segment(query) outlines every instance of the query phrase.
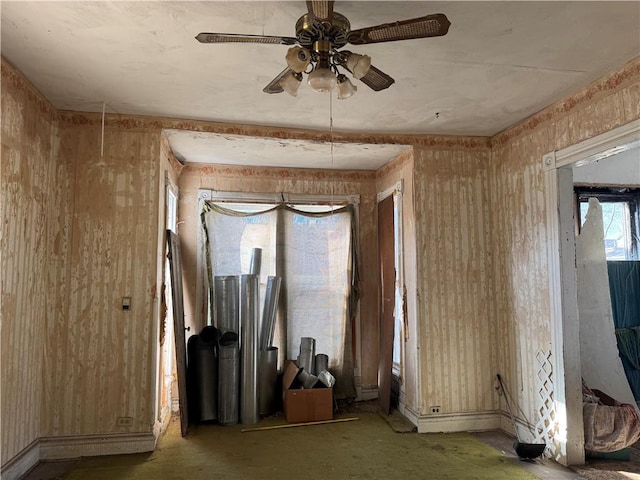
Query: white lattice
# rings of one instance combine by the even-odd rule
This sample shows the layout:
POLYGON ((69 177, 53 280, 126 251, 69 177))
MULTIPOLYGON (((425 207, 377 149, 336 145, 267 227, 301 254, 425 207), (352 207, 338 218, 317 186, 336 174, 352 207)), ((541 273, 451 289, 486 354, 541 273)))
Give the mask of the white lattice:
POLYGON ((557 430, 554 397, 553 370, 550 351, 539 350, 536 354, 537 367, 537 376, 538 408, 537 406, 538 419, 536 425, 536 435, 535 442, 550 445, 557 430))

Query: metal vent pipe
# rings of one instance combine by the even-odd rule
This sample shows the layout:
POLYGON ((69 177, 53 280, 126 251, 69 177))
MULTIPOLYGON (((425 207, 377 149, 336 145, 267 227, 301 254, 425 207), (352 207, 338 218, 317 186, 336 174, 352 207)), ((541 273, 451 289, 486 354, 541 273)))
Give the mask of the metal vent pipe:
POLYGON ((253 248, 251 257, 249 274, 260 276, 261 269, 262 249, 260 248, 253 248))
POLYGON ((238 343, 238 335, 234 332, 227 332, 219 338, 218 361, 219 368, 218 377, 218 422, 222 425, 231 425, 239 422, 240 362, 238 343))
POLYGON ((258 404, 257 370, 258 356, 258 328, 259 280, 257 275, 241 275, 241 282, 241 330, 241 352, 242 356, 241 367, 241 412, 240 419, 243 424, 254 424, 259 421, 258 404))
POLYGON ((268 278, 261 326, 260 339, 260 350, 267 350, 272 345, 275 329, 275 327, 281 283, 281 278, 279 277, 269 276, 268 278))
POLYGON ((215 324, 221 334, 230 331, 239 334, 239 302, 238 298, 239 292, 239 280, 238 276, 215 276, 214 281, 215 315, 215 324))

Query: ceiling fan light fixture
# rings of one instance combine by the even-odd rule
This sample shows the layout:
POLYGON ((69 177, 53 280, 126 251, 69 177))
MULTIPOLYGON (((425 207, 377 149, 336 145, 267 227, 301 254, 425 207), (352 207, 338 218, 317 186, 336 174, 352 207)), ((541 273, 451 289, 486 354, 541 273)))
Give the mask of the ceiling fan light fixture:
POLYGON ((287 52, 286 57, 286 62, 290 69, 297 73, 305 71, 311 61, 311 52, 307 49, 299 46, 295 46, 290 48, 287 52))
POLYGON ((282 79, 279 83, 282 88, 290 95, 296 97, 300 85, 302 80, 302 74, 292 71, 282 79))
POLYGON ((338 92, 337 99, 346 99, 350 97, 357 92, 357 88, 344 74, 340 74, 337 78, 337 84, 338 92))
POLYGON ((324 93, 332 91, 337 86, 337 79, 335 74, 328 68, 320 67, 311 72, 308 77, 308 83, 313 90, 320 93, 324 93))
POLYGON ((346 66, 352 73, 355 79, 359 79, 363 77, 367 74, 370 69, 371 65, 371 58, 367 55, 362 55, 350 53, 347 58, 346 62, 346 66))

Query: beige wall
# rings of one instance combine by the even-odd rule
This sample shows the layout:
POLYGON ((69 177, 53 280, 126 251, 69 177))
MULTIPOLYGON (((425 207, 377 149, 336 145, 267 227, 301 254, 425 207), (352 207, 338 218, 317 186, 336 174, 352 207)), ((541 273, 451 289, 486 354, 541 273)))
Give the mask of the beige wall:
POLYGON ((55 111, 21 75, 2 62, 2 158, 0 170, 0 183, 1 233, 0 237, 1 315, 1 366, 2 378, 1 401, 1 456, 4 463, 30 445, 40 434, 41 407, 43 387, 42 364, 43 351, 47 344, 46 327, 55 317, 56 302, 49 290, 55 282, 48 273, 58 265, 56 258, 51 256, 52 246, 59 246, 56 227, 56 196, 60 194, 60 186, 56 163, 56 146, 54 140, 56 128, 55 111))
POLYGON ((160 137, 159 132, 133 131, 107 125, 104 134, 104 146, 102 154, 100 122, 80 123, 73 114, 61 114, 59 118, 59 155, 56 162, 69 182, 61 193, 66 196, 68 216, 59 222, 61 230, 60 271, 52 271, 50 275, 61 275, 56 283, 68 285, 55 304, 56 319, 48 325, 44 373, 45 381, 45 396, 43 404, 43 436, 75 435, 120 432, 149 432, 153 423, 153 386, 154 304, 157 299, 156 270, 158 218, 158 184, 160 137), (117 417, 133 417, 132 427, 117 427, 117 417), (120 304, 124 296, 131 297, 131 310, 123 311, 120 304))
POLYGON ((440 413, 463 413, 494 410, 493 373, 494 369, 493 348, 495 340, 491 262, 492 254, 490 222, 489 171, 490 152, 487 143, 479 142, 477 148, 462 144, 445 147, 415 149, 416 230, 418 258, 418 307, 420 314, 421 347, 419 360, 421 367, 420 397, 421 401, 419 412, 424 415, 430 412, 430 406, 440 406, 440 413))
POLYGON ((57 113, 7 62, 2 62, 2 220, 2 459, 5 464, 39 437, 125 432, 150 432, 153 425, 153 392, 154 304, 157 300, 156 275, 160 131, 105 125, 103 156, 101 152, 101 119, 96 115, 89 121, 72 113, 57 113), (116 421, 119 416, 133 417, 132 427, 118 427, 116 421), (120 308, 123 296, 132 297, 132 310, 125 312, 120 308))

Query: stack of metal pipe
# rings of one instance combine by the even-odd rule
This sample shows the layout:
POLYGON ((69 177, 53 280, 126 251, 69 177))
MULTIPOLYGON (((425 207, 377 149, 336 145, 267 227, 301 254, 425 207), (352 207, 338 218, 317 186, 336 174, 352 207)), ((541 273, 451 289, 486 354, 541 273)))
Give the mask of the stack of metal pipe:
POLYGON ((238 276, 214 276, 215 321, 218 331, 218 422, 224 426, 240 422, 247 424, 257 423, 260 415, 268 415, 274 412, 276 407, 277 365, 278 349, 272 345, 274 335, 281 281, 280 277, 268 276, 266 295, 261 323, 259 308, 259 278, 261 265, 262 249, 254 248, 252 252, 249 274, 238 276))
POLYGON ((314 338, 310 337, 301 337, 300 352, 297 359, 297 365, 302 369, 296 378, 304 388, 313 388, 320 382, 325 386, 331 388, 335 383, 335 378, 328 370, 328 356, 325 354, 315 354, 315 350, 316 342, 314 338))

